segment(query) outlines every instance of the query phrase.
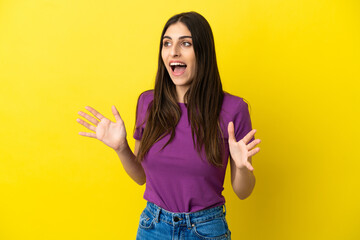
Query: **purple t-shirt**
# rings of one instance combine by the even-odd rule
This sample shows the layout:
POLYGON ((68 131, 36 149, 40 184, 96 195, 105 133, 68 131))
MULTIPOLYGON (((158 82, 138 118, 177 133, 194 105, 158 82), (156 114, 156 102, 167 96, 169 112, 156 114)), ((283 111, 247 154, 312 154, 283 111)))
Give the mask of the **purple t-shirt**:
MULTIPOLYGON (((220 123, 223 134, 225 145, 225 150, 223 154, 223 160, 224 166, 220 168, 212 165, 206 160, 206 155, 203 150, 201 158, 194 147, 192 138, 191 129, 188 119, 187 109, 185 103, 178 103, 182 112, 181 117, 176 127, 174 139, 161 151, 162 147, 166 144, 171 135, 166 136, 152 146, 144 158, 142 163, 146 176, 146 189, 143 198, 169 211, 176 212, 193 212, 212 207, 219 206, 225 203, 225 199, 222 194, 225 174, 229 156, 228 135, 227 126, 230 121, 234 121, 235 134, 237 141, 241 140, 252 128, 247 103, 241 98, 225 93, 222 108, 220 115, 220 123)), ((150 102, 153 100, 153 90, 149 90, 141 94, 138 101, 136 127, 134 134, 135 140, 141 140, 146 123, 147 110, 150 102)))

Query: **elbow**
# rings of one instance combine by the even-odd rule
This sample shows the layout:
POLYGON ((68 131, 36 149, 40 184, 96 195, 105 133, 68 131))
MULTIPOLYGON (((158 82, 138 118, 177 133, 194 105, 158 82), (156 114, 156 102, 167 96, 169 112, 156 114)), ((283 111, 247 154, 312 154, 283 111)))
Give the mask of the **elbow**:
POLYGON ((252 193, 254 189, 255 185, 255 180, 254 180, 251 185, 245 188, 239 188, 239 186, 237 186, 233 185, 233 190, 238 197, 239 199, 244 200, 249 197, 252 193))
POLYGON ((236 193, 236 194, 240 200, 245 200, 247 198, 251 195, 251 192, 247 192, 249 193, 236 193))
POLYGON ((240 200, 244 200, 250 196, 252 194, 250 193, 247 195, 237 195, 240 200))
POLYGON ((146 178, 144 178, 142 179, 136 180, 136 183, 141 186, 145 184, 146 182, 146 178))

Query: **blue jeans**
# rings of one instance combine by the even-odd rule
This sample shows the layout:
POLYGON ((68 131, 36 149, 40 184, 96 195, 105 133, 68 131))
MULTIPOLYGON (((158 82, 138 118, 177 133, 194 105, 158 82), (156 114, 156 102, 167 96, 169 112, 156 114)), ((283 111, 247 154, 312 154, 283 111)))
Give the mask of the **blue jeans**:
POLYGON ((231 239, 231 233, 229 229, 225 218, 226 212, 225 205, 190 213, 175 213, 167 211, 152 203, 148 202, 146 207, 141 214, 136 240, 141 240, 219 240, 231 239))

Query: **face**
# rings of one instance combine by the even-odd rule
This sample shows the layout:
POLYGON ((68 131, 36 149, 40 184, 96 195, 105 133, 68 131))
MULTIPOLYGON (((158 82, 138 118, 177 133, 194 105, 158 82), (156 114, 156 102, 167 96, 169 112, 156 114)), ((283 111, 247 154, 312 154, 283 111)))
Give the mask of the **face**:
POLYGON ((176 86, 177 90, 181 89, 186 91, 189 87, 191 83, 190 79, 194 76, 195 72, 196 60, 193 45, 191 33, 187 27, 182 22, 177 22, 177 23, 170 25, 166 31, 163 37, 162 48, 162 59, 165 66, 173 82, 176 86))

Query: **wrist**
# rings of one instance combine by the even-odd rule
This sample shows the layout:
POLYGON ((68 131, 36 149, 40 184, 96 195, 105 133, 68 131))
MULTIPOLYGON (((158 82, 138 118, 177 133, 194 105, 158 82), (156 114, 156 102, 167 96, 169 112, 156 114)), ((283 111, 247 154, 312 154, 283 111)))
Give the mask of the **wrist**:
POLYGON ((247 173, 252 171, 245 165, 241 165, 243 166, 236 166, 237 171, 239 171, 241 173, 247 173))
POLYGON ((121 153, 125 150, 129 148, 129 146, 127 140, 123 140, 125 141, 121 143, 120 142, 119 147, 113 149, 116 151, 114 152, 121 153))
POLYGON ((237 170, 241 171, 245 171, 249 169, 244 165, 240 166, 236 166, 237 170))

